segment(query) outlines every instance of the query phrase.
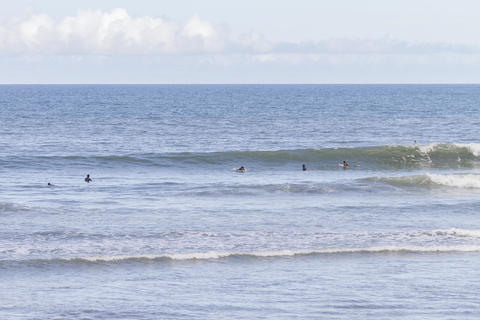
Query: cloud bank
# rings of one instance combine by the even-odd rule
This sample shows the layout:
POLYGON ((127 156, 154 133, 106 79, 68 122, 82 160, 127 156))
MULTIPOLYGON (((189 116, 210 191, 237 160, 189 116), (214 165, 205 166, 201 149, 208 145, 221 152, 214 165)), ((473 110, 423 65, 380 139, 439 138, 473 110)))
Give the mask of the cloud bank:
POLYGON ((89 10, 79 12, 75 15, 56 20, 45 14, 34 14, 25 19, 16 19, 0 25, 0 54, 53 54, 92 55, 151 55, 174 54, 246 54, 253 57, 260 62, 268 62, 276 59, 297 61, 303 57, 313 61, 317 55, 387 55, 394 54, 413 55, 436 54, 470 54, 479 52, 478 48, 464 45, 456 45, 441 43, 412 43, 387 37, 376 39, 334 39, 298 43, 286 42, 273 42, 256 32, 247 33, 235 39, 231 38, 226 27, 202 19, 197 15, 192 16, 188 21, 180 22, 157 17, 145 16, 133 17, 124 9, 119 8, 108 12, 89 10))
POLYGON ((123 55, 138 54, 204 53, 221 51, 226 41, 226 35, 223 29, 194 15, 191 19, 182 24, 177 22, 148 16, 138 17, 131 17, 125 9, 116 9, 110 12, 94 11, 90 10, 78 12, 76 16, 69 16, 57 21, 45 14, 36 14, 24 20, 12 21, 0 27, 0 52, 5 53, 74 54, 97 54, 101 55, 118 54, 123 55))

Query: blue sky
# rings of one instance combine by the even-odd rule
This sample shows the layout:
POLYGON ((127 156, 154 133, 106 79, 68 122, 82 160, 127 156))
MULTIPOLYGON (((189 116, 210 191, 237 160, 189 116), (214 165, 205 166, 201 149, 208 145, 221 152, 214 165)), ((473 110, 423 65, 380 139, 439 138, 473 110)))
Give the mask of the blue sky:
POLYGON ((327 1, 318 0, 276 1, 269 0, 257 1, 184 0, 170 1, 137 0, 67 1, 19 1, 3 3, 0 15, 0 83, 475 83, 480 82, 480 40, 478 36, 480 3, 476 1, 411 0, 397 1, 366 0, 362 1, 347 0, 327 1))

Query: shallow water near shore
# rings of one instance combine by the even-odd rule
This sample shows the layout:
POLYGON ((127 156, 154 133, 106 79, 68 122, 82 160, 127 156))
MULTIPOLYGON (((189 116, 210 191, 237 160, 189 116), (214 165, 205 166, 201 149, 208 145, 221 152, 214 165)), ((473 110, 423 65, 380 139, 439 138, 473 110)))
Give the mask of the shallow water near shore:
POLYGON ((0 302, 1 319, 212 319, 293 318, 358 319, 387 318, 429 319, 476 318, 479 312, 478 283, 480 259, 480 144, 478 140, 478 112, 480 85, 242 85, 36 86, 0 86, 0 302), (90 174, 94 182, 84 183, 85 174, 90 174), (234 170, 242 165, 248 170, 243 174, 234 170), (345 159, 350 165, 345 169, 338 165, 345 159))

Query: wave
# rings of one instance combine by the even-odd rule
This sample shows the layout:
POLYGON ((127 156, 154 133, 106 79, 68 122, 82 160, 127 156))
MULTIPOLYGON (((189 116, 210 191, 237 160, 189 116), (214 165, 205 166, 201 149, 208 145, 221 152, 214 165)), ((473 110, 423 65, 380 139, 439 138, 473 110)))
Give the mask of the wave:
POLYGON ((480 230, 470 229, 451 228, 444 229, 384 232, 334 233, 287 233, 283 234, 247 232, 233 233, 219 233, 203 232, 146 234, 142 235, 120 234, 108 235, 67 232, 37 232, 25 242, 19 243, 14 236, 4 250, 0 250, 0 264, 23 263, 91 263, 103 262, 156 261, 211 260, 233 258, 241 259, 248 258, 288 257, 312 255, 361 254, 424 253, 455 252, 473 252, 480 251, 480 230), (164 241, 156 242, 151 237, 170 241, 174 240, 180 246, 176 249, 162 249, 164 241), (139 251, 140 247, 165 251, 160 253, 139 251), (258 247, 259 243, 267 244, 267 247, 258 247), (182 248, 188 248, 186 253, 182 248), (290 239, 295 239, 292 244, 290 239), (92 253, 91 248, 95 248, 92 253), (121 251, 116 250, 120 247, 121 251))
POLYGON ((453 228, 452 229, 440 230, 427 231, 423 231, 424 234, 435 236, 446 236, 463 237, 480 238, 480 230, 479 230, 453 228))
POLYGON ((461 153, 467 152, 471 154, 476 157, 480 157, 480 143, 471 143, 467 144, 463 143, 454 143, 450 144, 431 144, 417 147, 422 153, 427 154, 440 151, 443 152, 456 152, 461 151, 461 153))
POLYGON ((393 245, 389 246, 380 246, 349 248, 332 248, 304 250, 288 250, 266 251, 243 252, 215 251, 184 253, 151 254, 129 255, 101 256, 89 256, 65 258, 18 260, 13 261, 3 260, 1 262, 15 262, 52 263, 56 262, 65 263, 115 263, 139 261, 184 261, 207 260, 213 260, 237 258, 274 258, 289 257, 327 255, 390 254, 420 254, 427 253, 431 254, 438 253, 469 253, 480 252, 480 245, 456 245, 422 246, 412 245, 398 246, 393 245))
POLYGON ((66 156, 44 156, 4 157, 0 158, 0 164, 6 168, 30 165, 37 167, 57 166, 63 164, 85 166, 94 164, 109 167, 130 165, 143 166, 178 167, 182 168, 201 165, 221 165, 270 166, 293 165, 297 167, 299 163, 307 163, 312 169, 333 168, 338 169, 338 163, 344 160, 366 167, 379 166, 388 167, 470 167, 480 165, 480 143, 474 143, 466 144, 456 143, 448 144, 433 144, 421 146, 412 145, 406 146, 379 146, 347 148, 296 149, 292 150, 262 151, 236 151, 197 153, 186 152, 178 153, 155 153, 120 155, 66 156))
POLYGON ((0 213, 8 213, 23 212, 27 212, 31 210, 31 208, 29 207, 13 203, 5 202, 0 202, 0 213))
MULTIPOLYGON (((386 241, 425 241, 449 241, 453 239, 460 240, 473 240, 480 239, 480 230, 472 229, 451 228, 447 229, 401 231, 374 231, 353 233, 349 232, 283 232, 265 231, 261 232, 255 231, 217 232, 195 231, 167 231, 132 233, 121 232, 111 233, 83 232, 71 230, 52 230, 38 231, 26 234, 22 232, 21 237, 28 242, 35 245, 33 247, 23 248, 23 252, 32 252, 50 254, 52 248, 42 248, 43 244, 38 247, 39 241, 62 241, 81 240, 83 245, 89 241, 94 242, 99 240, 106 241, 105 245, 110 240, 115 243, 114 247, 120 246, 136 248, 141 241, 148 240, 149 246, 156 240, 163 240, 174 241, 178 244, 182 243, 204 245, 206 240, 209 245, 225 245, 227 242, 236 246, 248 244, 269 243, 288 243, 290 239, 294 239, 298 243, 312 243, 312 241, 325 240, 337 241, 344 240, 349 242, 356 241, 367 241, 372 239, 386 241)), ((62 247, 57 245, 52 251, 56 251, 62 247)), ((70 244, 64 249, 73 249, 70 244)), ((0 248, 0 254, 7 252, 0 248)), ((102 248, 108 251, 111 247, 102 248)))
POLYGON ((210 184, 192 187, 181 191, 181 194, 200 196, 256 195, 261 194, 311 194, 315 195, 330 194, 340 192, 344 193, 349 192, 361 193, 380 192, 388 190, 383 183, 396 188, 415 189, 443 189, 447 188, 456 189, 480 189, 480 174, 444 174, 424 173, 426 174, 392 177, 373 177, 361 178, 347 183, 343 182, 304 182, 288 183, 266 184, 237 184, 210 184), (383 182, 382 186, 371 182, 383 182))
POLYGON ((326 182, 322 183, 310 182, 300 182, 298 183, 257 184, 208 184, 204 186, 198 186, 190 188, 186 190, 179 191, 178 194, 185 195, 210 197, 215 196, 252 196, 264 194, 284 194, 317 195, 330 194, 340 192, 372 192, 373 188, 379 192, 385 190, 376 186, 368 186, 363 183, 346 183, 326 182))
POLYGON ((417 187, 424 188, 439 188, 444 187, 470 189, 480 189, 480 174, 437 174, 427 173, 427 174, 407 176, 397 177, 382 177, 366 178, 366 180, 372 180, 384 182, 391 185, 399 187, 409 187, 413 188, 417 187))

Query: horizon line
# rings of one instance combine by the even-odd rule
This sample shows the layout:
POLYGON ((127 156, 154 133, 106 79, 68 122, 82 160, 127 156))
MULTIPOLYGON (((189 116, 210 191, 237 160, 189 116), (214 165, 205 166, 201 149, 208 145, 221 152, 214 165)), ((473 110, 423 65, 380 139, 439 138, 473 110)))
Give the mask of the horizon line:
POLYGON ((445 82, 390 82, 386 83, 378 82, 365 83, 359 82, 352 82, 324 83, 247 83, 249 82, 243 83, 186 83, 177 82, 173 83, 0 83, 0 86, 31 85, 146 85, 144 86, 151 85, 208 85, 480 85, 480 82, 453 82, 449 83, 445 82))

